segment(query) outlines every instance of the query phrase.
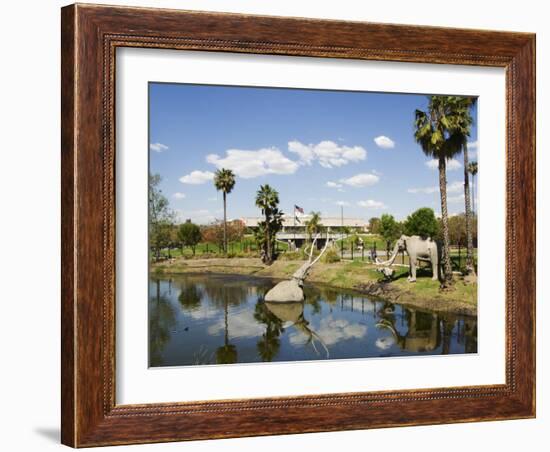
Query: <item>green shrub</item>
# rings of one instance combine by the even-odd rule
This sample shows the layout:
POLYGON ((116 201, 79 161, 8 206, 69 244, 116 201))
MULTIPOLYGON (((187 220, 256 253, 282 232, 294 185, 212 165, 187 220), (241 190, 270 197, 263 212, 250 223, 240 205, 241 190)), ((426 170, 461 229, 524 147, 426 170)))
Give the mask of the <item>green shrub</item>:
POLYGON ((322 263, 331 263, 340 262, 340 256, 336 249, 332 248, 329 248, 321 258, 322 263))

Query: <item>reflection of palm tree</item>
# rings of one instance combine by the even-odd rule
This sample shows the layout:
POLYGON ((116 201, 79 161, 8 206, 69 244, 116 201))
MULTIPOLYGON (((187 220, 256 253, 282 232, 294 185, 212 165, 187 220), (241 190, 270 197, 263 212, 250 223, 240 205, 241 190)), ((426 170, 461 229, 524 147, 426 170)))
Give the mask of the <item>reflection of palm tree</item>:
POLYGON ((162 353, 166 345, 171 338, 170 331, 176 322, 175 315, 171 305, 163 294, 161 294, 160 285, 160 281, 156 279, 156 296, 150 298, 149 305, 149 366, 159 366, 163 364, 163 358, 162 353))
POLYGON ((231 364, 237 362, 237 350, 235 345, 229 344, 228 329, 228 305, 226 301, 224 308, 224 324, 225 328, 224 341, 224 345, 218 348, 216 352, 216 360, 218 364, 231 364))
POLYGON ((464 320, 464 327, 465 349, 465 353, 477 353, 477 323, 476 319, 470 318, 464 320))
POLYGON ((442 354, 449 354, 451 346, 452 332, 454 328, 454 322, 450 321, 446 319, 442 319, 442 324, 443 336, 442 341, 443 345, 442 346, 442 354))
POLYGON ((321 313, 322 309, 322 292, 319 290, 312 287, 307 287, 307 285, 304 289, 304 293, 305 299, 308 304, 312 306, 312 313, 317 314, 321 313))
POLYGON ((279 351, 280 347, 280 341, 279 337, 284 330, 281 320, 266 308, 266 304, 261 299, 256 303, 254 317, 257 321, 266 325, 266 330, 257 344, 258 353, 264 362, 268 362, 272 361, 279 351))

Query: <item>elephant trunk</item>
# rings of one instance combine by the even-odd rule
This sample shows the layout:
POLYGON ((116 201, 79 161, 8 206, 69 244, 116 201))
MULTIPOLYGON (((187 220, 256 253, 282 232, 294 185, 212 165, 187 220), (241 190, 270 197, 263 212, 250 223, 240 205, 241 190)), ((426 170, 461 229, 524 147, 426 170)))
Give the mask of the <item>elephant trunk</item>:
POLYGON ((399 243, 397 242, 394 247, 393 251, 392 252, 392 256, 386 261, 381 262, 377 259, 375 263, 377 265, 391 266, 395 260, 397 256, 399 249, 399 243))

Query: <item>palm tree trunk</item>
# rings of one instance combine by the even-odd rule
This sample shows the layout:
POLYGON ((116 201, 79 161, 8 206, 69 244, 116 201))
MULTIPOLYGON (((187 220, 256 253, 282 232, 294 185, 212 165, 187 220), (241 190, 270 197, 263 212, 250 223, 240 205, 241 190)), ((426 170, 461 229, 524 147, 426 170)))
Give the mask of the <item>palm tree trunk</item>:
POLYGON ((442 256, 444 272, 444 279, 442 285, 443 288, 448 288, 452 283, 452 271, 450 255, 449 233, 448 224, 447 196, 446 189, 447 182, 446 179, 446 166, 445 157, 439 157, 439 180, 441 200, 441 208, 443 232, 443 248, 442 256))
POLYGON ((476 198, 475 193, 475 188, 476 190, 475 183, 475 176, 476 175, 472 174, 472 211, 474 215, 476 213, 475 198, 476 198))
POLYGON ((224 214, 224 232, 223 236, 224 248, 224 253, 227 257, 227 225, 226 206, 226 193, 224 190, 223 194, 224 214))
POLYGON ((468 156, 467 144, 463 146, 464 162, 464 187, 465 203, 466 225, 467 252, 466 255, 466 273, 470 274, 474 273, 473 256, 472 224, 471 198, 469 185, 468 156))
POLYGON ((272 261, 271 254, 270 236, 269 223, 269 214, 267 208, 265 211, 265 227, 266 239, 265 237, 266 243, 266 256, 267 262, 269 265, 272 261))

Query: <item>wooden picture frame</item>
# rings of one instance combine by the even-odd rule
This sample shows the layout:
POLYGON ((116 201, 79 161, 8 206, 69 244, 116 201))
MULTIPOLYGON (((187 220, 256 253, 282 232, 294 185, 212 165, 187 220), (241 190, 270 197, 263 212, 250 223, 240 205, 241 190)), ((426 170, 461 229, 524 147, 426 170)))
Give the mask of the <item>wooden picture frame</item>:
POLYGON ((62 9, 62 419, 62 443, 75 447, 234 437, 525 418, 535 417, 535 38, 534 34, 289 18, 75 4, 62 9), (338 58, 501 67, 506 69, 506 383, 501 385, 355 393, 201 402, 180 402, 140 405, 116 405, 115 400, 115 119, 114 93, 117 46, 338 58))

